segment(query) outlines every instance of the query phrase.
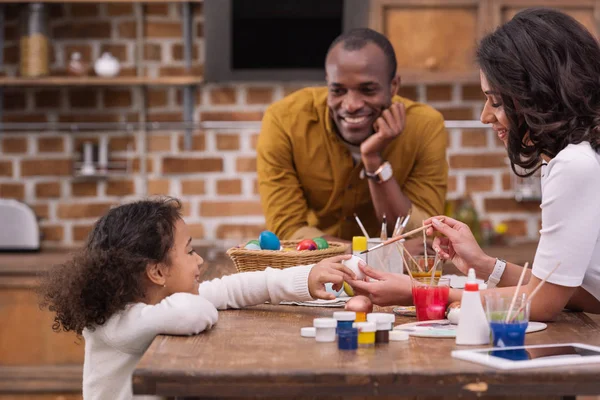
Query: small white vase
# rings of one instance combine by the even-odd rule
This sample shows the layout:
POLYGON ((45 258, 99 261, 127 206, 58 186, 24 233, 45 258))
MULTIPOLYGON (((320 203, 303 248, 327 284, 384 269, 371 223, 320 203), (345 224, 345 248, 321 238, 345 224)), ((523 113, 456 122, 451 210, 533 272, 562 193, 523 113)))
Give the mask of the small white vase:
POLYGON ((104 52, 99 59, 97 59, 94 65, 94 69, 97 75, 101 77, 114 77, 118 75, 120 70, 120 65, 119 61, 108 52, 104 52))

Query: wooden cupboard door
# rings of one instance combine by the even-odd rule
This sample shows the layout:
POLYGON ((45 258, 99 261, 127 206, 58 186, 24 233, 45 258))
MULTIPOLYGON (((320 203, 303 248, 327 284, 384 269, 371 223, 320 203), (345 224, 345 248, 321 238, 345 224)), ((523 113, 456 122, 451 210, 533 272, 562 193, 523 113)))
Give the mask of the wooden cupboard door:
POLYGON ((0 364, 5 366, 14 365, 83 364, 84 342, 83 338, 78 339, 75 334, 62 332, 58 333, 52 331, 53 314, 48 311, 39 310, 37 294, 31 288, 17 287, 10 288, 6 287, 0 287, 0 312, 2 319, 0 326, 0 364))
POLYGON ((445 1, 411 0, 373 0, 371 8, 371 27, 385 34, 393 45, 398 62, 398 70, 404 81, 409 80, 425 81, 434 80, 452 80, 464 78, 468 80, 478 80, 474 59, 474 55, 477 42, 486 30, 486 19, 489 14, 488 1, 468 0, 445 1))
POLYGON ((492 9, 494 14, 493 19, 496 26, 502 23, 509 21, 517 13, 525 8, 534 7, 550 7, 555 8, 571 16, 577 20, 583 25, 596 37, 600 37, 599 33, 599 19, 600 11, 598 2, 594 0, 499 0, 495 0, 492 9))

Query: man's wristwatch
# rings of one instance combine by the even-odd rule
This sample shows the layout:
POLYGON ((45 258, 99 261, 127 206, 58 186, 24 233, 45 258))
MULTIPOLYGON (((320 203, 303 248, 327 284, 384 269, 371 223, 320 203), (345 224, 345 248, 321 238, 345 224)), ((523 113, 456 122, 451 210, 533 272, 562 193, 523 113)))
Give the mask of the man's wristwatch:
POLYGON ((386 161, 373 173, 370 173, 365 170, 363 170, 366 177, 380 183, 386 182, 388 180, 393 177, 393 171, 390 163, 386 161))
POLYGON ((495 288, 500 281, 503 273, 506 267, 506 261, 498 258, 497 257, 494 268, 491 274, 488 279, 487 284, 487 288, 495 288))

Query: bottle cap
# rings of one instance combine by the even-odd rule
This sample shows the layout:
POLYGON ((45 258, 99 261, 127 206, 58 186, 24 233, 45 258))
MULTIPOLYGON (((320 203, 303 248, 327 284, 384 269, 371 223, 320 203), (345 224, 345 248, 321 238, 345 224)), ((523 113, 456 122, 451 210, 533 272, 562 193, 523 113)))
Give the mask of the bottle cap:
POLYGON ((471 267, 468 272, 467 280, 465 284, 464 290, 467 291, 473 292, 479 290, 479 285, 476 280, 475 270, 471 267))
POLYGON ((316 336, 316 328, 314 327, 302 327, 301 330, 301 336, 304 337, 312 338, 316 336))
POLYGON ((372 322, 359 322, 353 324, 353 328, 357 328, 359 332, 376 332, 376 324, 372 322))
POLYGON ((348 311, 339 311, 333 313, 333 318, 339 321, 355 321, 356 317, 356 312, 348 311))
POLYGON ((371 313, 367 315, 367 321, 375 323, 378 331, 383 330, 391 330, 392 326, 395 321, 395 317, 393 314, 385 313, 371 313))
POLYGON ((352 242, 352 251, 354 252, 367 250, 367 238, 363 236, 354 236, 352 242))
POLYGON ((338 321, 333 318, 315 318, 313 321, 313 326, 316 328, 336 328, 337 326, 337 322, 338 321))
POLYGON ((389 340, 392 341, 405 341, 409 339, 409 335, 408 332, 403 331, 399 330, 394 330, 389 333, 389 340))
POLYGON ((370 322, 374 322, 379 323, 377 322, 386 323, 394 323, 395 321, 395 316, 394 314, 386 313, 370 313, 368 314, 367 315, 367 321, 370 322))

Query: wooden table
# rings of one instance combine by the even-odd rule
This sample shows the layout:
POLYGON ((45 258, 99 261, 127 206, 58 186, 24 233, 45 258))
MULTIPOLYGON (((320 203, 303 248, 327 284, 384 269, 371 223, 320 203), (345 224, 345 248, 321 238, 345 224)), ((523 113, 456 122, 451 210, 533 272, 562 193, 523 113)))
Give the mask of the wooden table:
MULTIPOLYGON (((577 366, 504 372, 488 367, 451 358, 451 351, 466 346, 456 346, 453 339, 410 338, 407 342, 397 342, 352 352, 337 350, 337 343, 320 343, 299 336, 300 327, 312 325, 312 318, 331 315, 334 310, 312 307, 262 305, 244 310, 230 310, 221 312, 218 324, 210 331, 191 337, 157 336, 135 370, 133 379, 134 393, 200 398, 243 397, 312 397, 335 398, 353 396, 369 397, 428 396, 503 396, 513 399, 519 396, 570 396, 586 394, 600 394, 600 365, 577 366)), ((526 344, 537 344, 561 342, 579 342, 600 345, 600 328, 584 314, 564 312, 547 330, 526 335, 526 344)), ((396 323, 412 322, 413 318, 397 317, 396 323)))

